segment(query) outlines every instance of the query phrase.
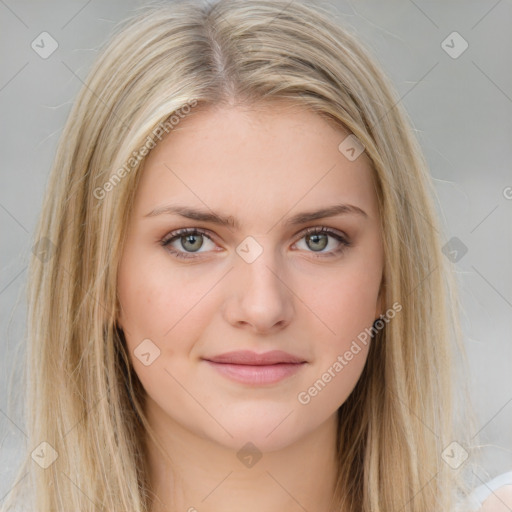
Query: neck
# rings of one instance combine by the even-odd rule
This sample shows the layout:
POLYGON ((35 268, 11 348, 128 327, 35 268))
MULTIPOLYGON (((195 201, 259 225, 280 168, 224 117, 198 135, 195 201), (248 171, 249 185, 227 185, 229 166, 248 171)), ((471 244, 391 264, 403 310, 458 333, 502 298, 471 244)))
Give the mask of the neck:
POLYGON ((228 448, 209 439, 197 436, 168 418, 159 418, 148 411, 148 420, 162 446, 164 453, 150 440, 148 440, 148 460, 152 493, 154 497, 151 512, 216 512, 220 509, 224 512, 259 512, 263 510, 269 512, 288 511, 329 512, 337 475, 336 442, 337 416, 333 415, 317 429, 294 443, 274 451, 262 453, 260 458, 246 450, 228 448))

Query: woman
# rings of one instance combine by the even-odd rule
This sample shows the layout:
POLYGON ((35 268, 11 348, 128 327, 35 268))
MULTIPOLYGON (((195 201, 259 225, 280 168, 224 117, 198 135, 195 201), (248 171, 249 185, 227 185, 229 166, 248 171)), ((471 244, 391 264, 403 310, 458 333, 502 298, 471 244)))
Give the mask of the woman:
POLYGON ((467 510, 465 477, 472 463, 467 418, 455 406, 452 359, 462 354, 453 285, 441 249, 427 168, 404 112, 387 79, 358 41, 305 2, 221 0, 210 7, 188 3, 148 8, 120 29, 100 55, 71 112, 56 157, 36 239, 47 248, 44 258, 33 258, 30 283, 30 364, 29 423, 34 449, 28 459, 36 510, 207 511, 215 510, 402 511, 421 512, 467 510))

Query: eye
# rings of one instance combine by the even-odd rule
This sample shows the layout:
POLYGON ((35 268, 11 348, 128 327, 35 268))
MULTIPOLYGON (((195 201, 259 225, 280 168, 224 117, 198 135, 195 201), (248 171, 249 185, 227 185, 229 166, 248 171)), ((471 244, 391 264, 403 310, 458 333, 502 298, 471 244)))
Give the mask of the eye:
POLYGON ((301 233, 299 242, 304 239, 307 252, 313 252, 315 257, 332 257, 341 254, 351 244, 347 237, 340 232, 331 229, 326 227, 311 227, 301 233), (322 251, 329 246, 329 238, 334 239, 335 240, 333 249, 326 251, 322 251))
MULTIPOLYGON (((199 228, 185 228, 171 232, 165 236, 159 243, 172 254, 179 258, 190 259, 197 258, 196 253, 208 252, 208 250, 200 251, 203 248, 205 239, 215 245, 213 241, 206 231, 199 228)), ((313 227, 307 229, 300 234, 300 241, 305 238, 306 248, 307 252, 317 253, 314 257, 332 257, 341 254, 347 247, 351 245, 347 238, 340 232, 324 227, 313 227), (335 247, 328 251, 323 251, 329 244, 329 238, 335 240, 335 247)))
POLYGON ((198 228, 185 228, 171 232, 159 242, 170 252, 174 255, 180 258, 197 258, 192 254, 198 252, 203 247, 205 238, 213 244, 212 240, 205 231, 198 228), (177 250, 175 245, 176 241, 181 247, 177 250), (191 252, 184 252, 180 249, 191 252))

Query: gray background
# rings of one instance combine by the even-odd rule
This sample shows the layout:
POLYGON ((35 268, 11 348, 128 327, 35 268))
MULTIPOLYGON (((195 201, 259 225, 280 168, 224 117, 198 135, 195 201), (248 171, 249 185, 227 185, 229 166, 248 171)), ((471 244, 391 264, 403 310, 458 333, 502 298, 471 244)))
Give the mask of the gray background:
MULTIPOLYGON (((446 240, 456 236, 468 250, 456 264, 464 311, 463 325, 471 372, 471 386, 477 412, 483 449, 483 465, 480 477, 484 479, 512 469, 512 281, 512 79, 510 54, 512 49, 512 5, 510 0, 460 1, 379 1, 341 2, 333 0, 342 17, 373 51, 393 81, 410 116, 429 163, 438 195, 438 206, 445 224, 446 240), (456 30, 470 46, 457 58, 449 57, 441 43, 456 30)), ((108 37, 115 23, 127 16, 133 8, 144 4, 136 1, 28 1, 0 0, 0 35, 2 62, 0 73, 0 104, 2 120, 0 190, 1 263, 0 268, 0 502, 9 490, 16 465, 26 447, 23 421, 16 408, 8 408, 8 399, 16 405, 20 401, 18 379, 8 388, 10 371, 20 374, 25 324, 24 290, 28 257, 32 247, 32 235, 56 145, 69 110, 101 43, 108 37), (30 46, 43 31, 49 32, 60 46, 48 59, 42 59, 30 46)), ((446 42, 458 51, 461 42, 446 42)))

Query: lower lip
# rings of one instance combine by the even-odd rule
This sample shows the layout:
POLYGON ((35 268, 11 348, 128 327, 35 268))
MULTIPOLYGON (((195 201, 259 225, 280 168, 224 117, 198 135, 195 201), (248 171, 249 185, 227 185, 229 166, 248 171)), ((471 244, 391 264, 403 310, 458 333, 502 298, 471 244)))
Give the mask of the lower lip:
POLYGON ((210 361, 206 361, 221 374, 234 381, 246 384, 260 385, 267 384, 274 384, 298 372, 306 363, 282 363, 270 365, 244 365, 238 364, 218 363, 210 361))

